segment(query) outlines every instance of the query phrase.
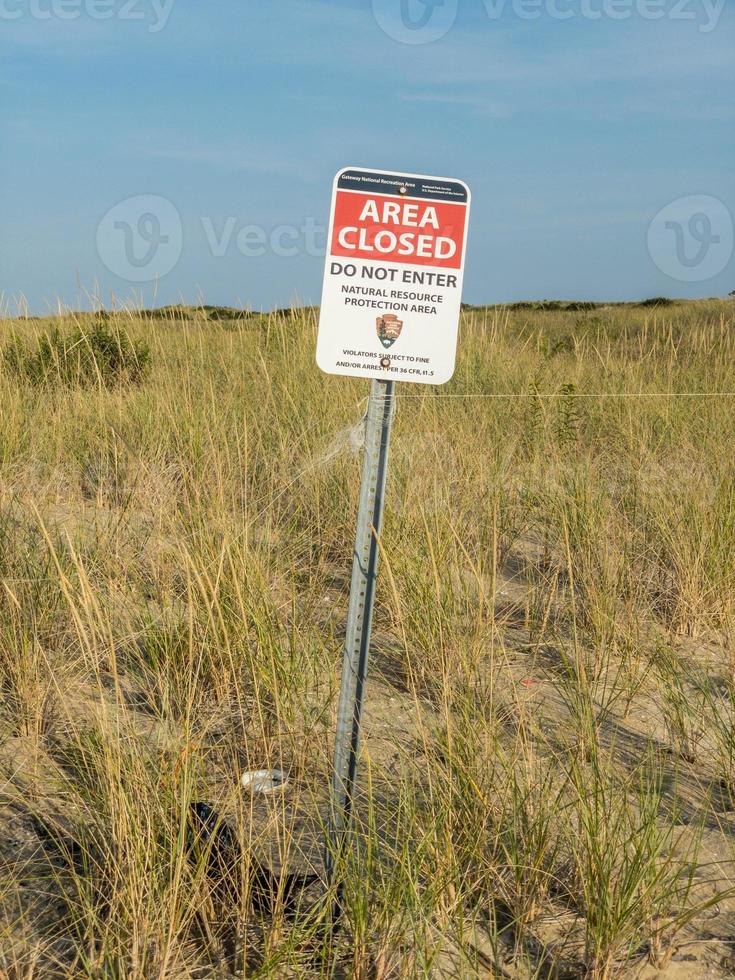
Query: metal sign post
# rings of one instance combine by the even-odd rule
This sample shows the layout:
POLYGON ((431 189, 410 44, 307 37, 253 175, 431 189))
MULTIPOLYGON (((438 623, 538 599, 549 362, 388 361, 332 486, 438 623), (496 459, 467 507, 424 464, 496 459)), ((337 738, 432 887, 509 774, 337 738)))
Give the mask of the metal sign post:
POLYGON ((454 373, 470 203, 470 188, 458 179, 349 167, 341 169, 334 178, 316 353, 317 364, 328 374, 372 378, 339 703, 325 863, 328 883, 336 886, 331 928, 336 928, 342 909, 341 867, 354 804, 361 721, 366 682, 390 437, 394 411, 394 381, 436 385, 448 382, 454 373))
MULTIPOLYGON (((394 413, 394 382, 373 379, 371 389, 367 417, 360 498, 353 561, 334 755, 330 820, 325 861, 329 884, 334 882, 336 868, 344 853, 344 844, 351 820, 359 748, 361 719, 366 681, 379 552, 378 540, 381 531, 390 437, 394 413)), ((338 918, 341 908, 341 889, 338 888, 334 912, 334 922, 338 918)))

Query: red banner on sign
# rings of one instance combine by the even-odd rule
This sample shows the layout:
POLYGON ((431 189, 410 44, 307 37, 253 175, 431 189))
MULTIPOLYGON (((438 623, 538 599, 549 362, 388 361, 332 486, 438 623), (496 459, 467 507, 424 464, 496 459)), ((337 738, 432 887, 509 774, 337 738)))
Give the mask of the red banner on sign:
POLYGON ((332 237, 330 250, 331 254, 345 257, 459 269, 461 265, 467 207, 462 204, 386 195, 338 191, 336 196, 332 237))

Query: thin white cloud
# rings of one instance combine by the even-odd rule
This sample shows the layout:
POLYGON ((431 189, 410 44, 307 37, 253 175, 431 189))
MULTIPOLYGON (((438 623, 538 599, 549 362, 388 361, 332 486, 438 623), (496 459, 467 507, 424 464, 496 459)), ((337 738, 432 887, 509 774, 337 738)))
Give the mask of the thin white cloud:
POLYGON ((168 160, 222 170, 231 173, 244 173, 295 176, 303 176, 303 161, 284 153, 282 148, 265 148, 261 145, 225 142, 215 143, 203 140, 184 142, 172 135, 159 131, 147 138, 136 140, 136 155, 153 159, 168 160))
POLYGON ((507 119, 513 116, 515 110, 509 103, 493 101, 482 94, 463 95, 444 92, 403 92, 398 96, 402 101, 412 103, 424 103, 430 105, 439 105, 465 108, 478 115, 497 120, 507 119))

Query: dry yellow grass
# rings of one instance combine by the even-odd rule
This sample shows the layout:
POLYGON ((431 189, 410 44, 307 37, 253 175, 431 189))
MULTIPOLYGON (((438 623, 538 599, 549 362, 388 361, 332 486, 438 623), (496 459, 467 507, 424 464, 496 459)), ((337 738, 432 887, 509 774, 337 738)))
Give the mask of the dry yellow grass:
MULTIPOLYGON (((199 798, 215 803, 248 853, 277 867, 319 869, 359 475, 359 425, 368 391, 365 382, 324 377, 314 365, 315 312, 214 320, 201 311, 113 315, 106 326, 150 344, 152 369, 141 385, 34 385, 0 369, 0 728, 4 832, 0 841, 0 970, 7 978, 303 976, 410 977, 625 977, 731 975, 735 931, 733 848, 735 825, 735 331, 733 303, 715 301, 650 308, 625 306, 563 311, 480 309, 464 315, 457 375, 444 389, 399 386, 355 836, 345 871, 346 927, 332 949, 326 944, 316 888, 295 919, 254 915, 245 872, 235 900, 222 901, 186 848, 187 806, 199 798), (272 766, 288 770, 290 785, 280 797, 253 798, 237 785, 241 771, 272 766)), ((51 323, 0 321, 0 346, 15 332, 25 345, 51 323)), ((93 317, 65 317, 59 329, 91 328, 93 317)))

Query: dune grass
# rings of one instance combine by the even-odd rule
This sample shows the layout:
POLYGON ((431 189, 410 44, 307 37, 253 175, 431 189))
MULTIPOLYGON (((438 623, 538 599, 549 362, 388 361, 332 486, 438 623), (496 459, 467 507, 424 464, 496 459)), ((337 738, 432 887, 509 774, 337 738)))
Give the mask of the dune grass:
MULTIPOLYGON (((296 916, 254 914, 247 855, 279 868, 320 871, 359 475, 359 439, 368 383, 323 376, 314 365, 316 311, 211 318, 205 309, 107 315, 104 328, 126 349, 146 351, 146 371, 119 386, 85 364, 85 384, 70 371, 39 386, 6 365, 0 372, 0 749, 4 831, 0 852, 0 975, 10 978, 307 976, 402 977, 650 977, 688 955, 686 976, 726 976, 735 921, 733 846, 735 827, 735 308, 713 301, 644 307, 475 309, 464 313, 457 374, 444 388, 399 385, 354 839, 342 869, 346 908, 343 930, 330 944, 318 885, 307 892, 296 916), (187 813, 194 800, 209 800, 232 828, 244 855, 225 898, 187 849, 187 813), (239 787, 241 772, 275 766, 290 774, 287 790, 268 799, 239 787)), ((71 315, 50 321, 0 321, 0 346, 34 349, 38 336, 89 336, 100 326, 93 316, 71 315)))

